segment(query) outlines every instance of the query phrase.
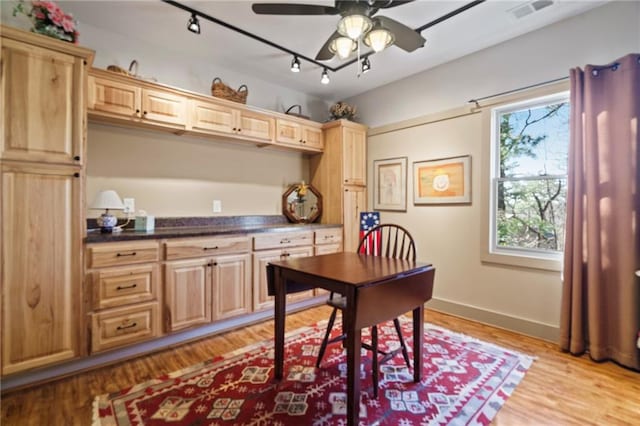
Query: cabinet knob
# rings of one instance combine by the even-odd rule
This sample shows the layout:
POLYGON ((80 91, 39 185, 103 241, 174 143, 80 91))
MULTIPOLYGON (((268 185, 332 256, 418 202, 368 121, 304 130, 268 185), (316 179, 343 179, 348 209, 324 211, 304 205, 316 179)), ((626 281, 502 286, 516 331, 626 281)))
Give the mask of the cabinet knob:
POLYGON ((138 110, 137 108, 135 112, 137 113, 135 114, 137 114, 141 113, 140 112, 139 108, 138 110))
POLYGON ((143 115, 147 116, 145 115, 147 115, 147 111, 143 111, 143 115))
POLYGON ((237 131, 237 128, 235 127, 231 129, 234 131, 237 131))
POLYGON ((72 175, 76 178, 79 178, 80 177, 80 173, 78 172, 76 172, 72 175))
POLYGON ((77 155, 73 157, 74 161, 80 161, 80 156, 77 155))
POLYGON ((238 128, 237 131, 240 132, 243 130, 240 128, 238 128))

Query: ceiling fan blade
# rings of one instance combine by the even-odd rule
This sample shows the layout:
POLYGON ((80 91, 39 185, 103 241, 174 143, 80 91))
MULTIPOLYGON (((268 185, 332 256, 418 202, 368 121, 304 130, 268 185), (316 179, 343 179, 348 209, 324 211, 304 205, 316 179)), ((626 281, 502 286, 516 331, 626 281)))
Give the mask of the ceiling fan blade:
POLYGON ((339 10, 334 7, 330 6, 300 4, 278 3, 253 3, 252 8, 253 12, 257 14, 286 15, 334 15, 339 14, 339 10))
POLYGON ((423 46, 426 41, 420 34, 411 28, 393 19, 382 16, 378 16, 373 19, 378 20, 382 26, 391 31, 394 35, 395 39, 394 44, 407 52, 411 52, 423 46))
POLYGON ((336 30, 327 40, 321 48, 315 58, 316 60, 321 61, 329 60, 333 58, 334 53, 330 51, 329 47, 332 41, 341 35, 336 30))
POLYGON ((379 8, 391 8, 404 5, 405 4, 412 2, 416 0, 393 0, 386 3, 388 3, 387 5, 379 6, 379 8))

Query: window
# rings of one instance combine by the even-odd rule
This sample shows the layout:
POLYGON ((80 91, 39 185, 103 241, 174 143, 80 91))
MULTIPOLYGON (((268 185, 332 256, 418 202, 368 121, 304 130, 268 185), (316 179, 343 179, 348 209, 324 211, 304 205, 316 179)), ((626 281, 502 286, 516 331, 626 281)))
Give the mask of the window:
POLYGON ((567 185, 567 166, 569 139, 569 105, 568 92, 496 107, 491 113, 491 142, 489 251, 493 253, 542 259, 559 260, 563 251, 567 185))

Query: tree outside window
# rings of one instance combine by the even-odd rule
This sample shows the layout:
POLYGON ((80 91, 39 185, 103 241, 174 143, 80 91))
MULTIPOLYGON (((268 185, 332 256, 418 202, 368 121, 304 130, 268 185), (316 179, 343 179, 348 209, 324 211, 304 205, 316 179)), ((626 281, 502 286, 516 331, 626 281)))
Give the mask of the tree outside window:
POLYGON ((566 94, 502 107, 494 111, 494 167, 492 175, 492 197, 494 205, 492 212, 493 246, 496 251, 522 251, 534 256, 538 254, 558 254, 563 250, 567 179, 567 167, 569 136, 569 102, 566 94))

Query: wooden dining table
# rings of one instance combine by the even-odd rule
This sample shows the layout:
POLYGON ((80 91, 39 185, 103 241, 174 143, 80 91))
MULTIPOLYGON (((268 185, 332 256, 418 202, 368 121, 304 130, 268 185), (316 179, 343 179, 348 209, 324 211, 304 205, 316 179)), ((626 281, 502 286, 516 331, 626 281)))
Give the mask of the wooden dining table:
POLYGON ((360 394, 361 330, 397 317, 409 311, 413 313, 413 374, 415 382, 421 381, 422 350, 424 335, 424 303, 432 298, 435 268, 429 264, 406 260, 344 252, 310 257, 271 262, 267 267, 268 293, 275 297, 275 342, 274 379, 281 382, 284 371, 284 358, 286 299, 287 294, 319 287, 346 296, 346 308, 343 312, 343 325, 346 335, 345 345, 347 360, 347 424, 353 426, 358 425, 360 394))

